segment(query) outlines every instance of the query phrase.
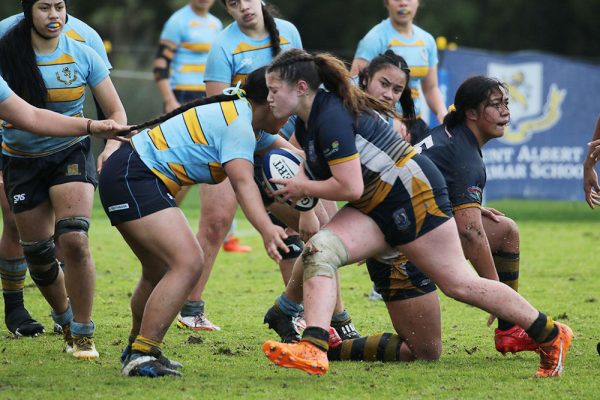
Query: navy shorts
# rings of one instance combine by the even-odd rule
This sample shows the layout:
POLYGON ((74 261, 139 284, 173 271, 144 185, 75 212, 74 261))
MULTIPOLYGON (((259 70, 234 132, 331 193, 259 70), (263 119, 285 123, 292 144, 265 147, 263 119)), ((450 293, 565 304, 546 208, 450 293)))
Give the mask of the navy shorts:
POLYGON ((381 295, 384 301, 398 301, 421 296, 436 290, 435 283, 402 255, 398 253, 398 256, 369 258, 366 262, 368 271, 376 291, 381 295))
POLYGON ((445 222, 453 216, 445 180, 433 162, 423 155, 417 154, 402 167, 402 176, 398 177, 385 199, 371 211, 366 214, 373 219, 384 235, 387 243, 392 247, 409 243, 439 226, 445 222))
POLYGON ((174 95, 177 101, 182 105, 191 101, 206 97, 206 92, 202 91, 197 91, 177 90, 173 90, 174 95))
POLYGON ((48 199, 50 187, 71 182, 83 182, 90 183, 96 187, 97 183, 96 165, 91 149, 91 142, 89 137, 61 151, 46 156, 25 158, 3 155, 3 172, 5 191, 12 212, 19 213, 33 209, 48 199))
POLYGON ((175 199, 168 191, 164 184, 143 162, 130 144, 125 143, 107 159, 102 169, 99 181, 99 193, 103 207, 113 226, 128 221, 135 220, 170 207, 176 207, 175 199))

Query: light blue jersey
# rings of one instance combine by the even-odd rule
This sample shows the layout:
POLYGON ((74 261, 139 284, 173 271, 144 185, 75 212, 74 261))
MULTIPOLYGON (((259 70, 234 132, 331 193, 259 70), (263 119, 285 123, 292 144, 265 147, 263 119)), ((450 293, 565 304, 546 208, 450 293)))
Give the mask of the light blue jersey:
POLYGON ((234 159, 243 159, 253 162, 255 150, 268 147, 276 140, 276 136, 263 133, 255 134, 251 125, 252 111, 248 102, 243 99, 197 106, 173 117, 153 128, 144 130, 132 138, 132 144, 144 163, 166 186, 171 194, 176 194, 181 187, 201 183, 216 184, 227 178, 222 165, 234 159))
MULTIPOLYGON (((63 28, 62 33, 75 40, 84 43, 93 49, 102 59, 109 70, 113 68, 110 63, 102 40, 96 31, 84 22, 70 15, 69 14, 67 22, 63 28)), ((6 18, 0 22, 0 37, 4 36, 6 32, 24 18, 23 12, 6 18)))
MULTIPOLYGON (((13 93, 13 92, 8 85, 4 79, 0 76, 0 103, 1 103, 10 97, 13 93)), ((1 132, 1 127, 0 130, 1 132)))
MULTIPOLYGON (((273 59, 269 35, 259 40, 248 37, 240 29, 237 22, 233 22, 220 34, 214 43, 209 54, 205 76, 205 81, 223 82, 235 86, 239 80, 244 83, 248 74, 257 69, 268 64, 273 59)), ((280 43, 282 51, 292 48, 303 48, 299 33, 295 26, 289 22, 279 19, 274 19, 280 34, 280 43)))
POLYGON ((220 20, 211 14, 199 17, 189 4, 174 13, 167 21, 162 31, 160 39, 172 42, 177 46, 171 65, 169 81, 173 90, 193 91, 205 91, 204 76, 208 54, 212 44, 222 29, 222 24, 220 20))
POLYGON ((421 111, 421 101, 420 91, 421 81, 429 72, 430 68, 435 67, 438 63, 436 42, 432 35, 415 25, 413 25, 413 32, 412 36, 404 36, 395 30, 389 18, 388 18, 371 29, 359 43, 354 57, 370 61, 375 57, 389 49, 402 56, 406 61, 411 71, 410 85, 415 106, 415 111, 418 116, 421 111))
MULTIPOLYGON (((40 55, 36 54, 37 64, 45 83, 48 93, 46 108, 52 111, 69 116, 82 116, 85 97, 85 85, 94 87, 108 77, 109 71, 100 57, 88 46, 84 45, 61 34, 56 50, 49 54, 40 55)), ((4 131, 2 148, 3 154, 18 157, 40 157, 60 151, 84 139, 87 136, 73 137, 59 137, 41 136, 17 129, 8 125, 4 131)))

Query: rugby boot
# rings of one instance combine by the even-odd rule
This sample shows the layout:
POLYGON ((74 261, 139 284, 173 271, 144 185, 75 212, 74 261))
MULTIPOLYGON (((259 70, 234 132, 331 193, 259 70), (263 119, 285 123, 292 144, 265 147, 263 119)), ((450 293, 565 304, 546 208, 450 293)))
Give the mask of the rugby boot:
MULTIPOLYGON (((342 343, 342 339, 339 335, 335 328, 330 326, 328 330, 329 335, 328 340, 328 345, 331 347, 337 347, 342 343)), ((306 321, 301 317, 295 317, 291 319, 295 328, 299 335, 302 335, 306 327, 306 321)))
MULTIPOLYGON (((174 370, 183 368, 183 364, 180 363, 174 360, 170 360, 161 353, 157 358, 158 362, 170 369, 174 370)), ((121 354, 121 362, 123 368, 128 361, 129 357, 131 356, 132 350, 131 345, 127 345, 123 350, 121 354)))
POLYGON ((184 317, 180 313, 177 318, 177 327, 183 329, 189 329, 195 331, 205 330, 206 331, 219 331, 222 329, 213 323, 208 319, 204 313, 191 316, 184 317))
POLYGON ((130 377, 133 376, 137 376, 154 378, 166 376, 174 376, 178 377, 183 375, 178 371, 167 367, 163 364, 155 357, 150 355, 133 352, 126 360, 122 367, 122 375, 130 377))
POLYGON ((274 304, 265 314, 263 322, 267 324, 269 328, 274 330, 280 337, 282 342, 289 343, 299 342, 301 340, 301 336, 294 323, 294 317, 291 317, 283 313, 278 305, 274 304))
POLYGON ((361 337, 360 333, 357 331, 352 322, 350 319, 341 323, 332 322, 332 326, 337 332, 342 341, 344 340, 357 339, 361 337))
POLYGON ((571 344, 574 334, 569 326, 556 322, 555 323, 559 331, 555 338, 548 342, 540 344, 538 351, 540 356, 540 365, 535 375, 537 377, 551 377, 560 376, 564 369, 564 361, 566 358, 567 352, 571 344))
POLYGON ((73 337, 73 350, 72 354, 75 358, 84 359, 95 359, 99 357, 99 353, 96 349, 94 341, 92 337, 81 336, 83 337, 73 337))
POLYGON ((267 358, 275 364, 281 367, 299 369, 304 371, 311 375, 324 375, 328 370, 329 364, 326 351, 320 349, 308 341, 303 340, 297 343, 283 343, 272 341, 265 342, 262 347, 263 351, 267 358))
POLYGON ((495 329, 495 344, 496 350, 504 355, 509 352, 514 354, 523 351, 535 351, 539 348, 539 344, 534 341, 521 327, 514 325, 514 326, 506 330, 495 329))
POLYGON ((234 236, 230 235, 224 241, 222 246, 223 250, 227 252, 240 253, 247 253, 252 252, 252 247, 245 245, 241 244, 238 238, 234 236))
POLYGON ((10 311, 5 317, 5 323, 9 331, 14 335, 18 337, 34 337, 44 333, 44 326, 32 318, 28 311, 22 306, 10 311))

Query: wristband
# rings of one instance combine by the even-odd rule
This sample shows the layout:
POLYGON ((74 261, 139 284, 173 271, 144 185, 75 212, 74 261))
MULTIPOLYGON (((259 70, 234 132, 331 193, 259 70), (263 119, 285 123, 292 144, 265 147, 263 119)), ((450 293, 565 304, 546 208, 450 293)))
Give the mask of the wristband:
POLYGON ((92 134, 91 129, 92 120, 90 119, 87 120, 87 125, 86 129, 87 133, 91 135, 92 134))

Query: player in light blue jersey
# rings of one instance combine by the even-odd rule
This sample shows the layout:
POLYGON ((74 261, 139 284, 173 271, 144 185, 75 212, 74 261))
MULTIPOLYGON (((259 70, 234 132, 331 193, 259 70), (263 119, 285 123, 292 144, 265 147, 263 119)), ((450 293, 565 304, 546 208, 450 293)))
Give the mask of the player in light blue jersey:
MULTIPOLYGON (((4 193, 4 182, 0 178, 0 205, 2 209, 3 225, 2 239, 0 243, 0 253, 3 257, 0 261, 0 276, 2 283, 2 292, 4 300, 5 323, 10 332, 16 336, 36 336, 44 331, 43 325, 34 320, 24 306, 23 290, 25 281, 27 267, 19 241, 13 215, 10 211, 7 199, 4 193), (14 239, 9 241, 7 237, 10 231, 14 231, 14 239)), ((13 124, 36 134, 62 136, 67 134, 78 135, 92 134, 100 138, 110 138, 129 127, 117 124, 113 121, 92 121, 87 119, 71 117, 34 107, 23 100, 12 91, 4 79, 0 76, 0 118, 8 123, 13 124)))
MULTIPOLYGON (((52 308, 54 321, 63 326, 65 349, 78 358, 98 358, 93 339, 95 327, 91 317, 95 280, 94 264, 89 252, 87 235, 96 181, 96 169, 92 155, 89 136, 76 136, 71 138, 41 137, 13 126, 7 126, 4 132, 3 154, 5 191, 18 228, 24 254, 33 279, 52 308), (64 277, 56 259, 55 239, 68 266, 64 277)), ((103 61, 91 48, 61 34, 66 20, 66 6, 64 0, 22 0, 24 18, 5 34, 0 41, 0 72, 15 93, 31 104, 70 116, 82 116, 85 86, 90 86, 105 114, 120 124, 125 124, 126 115, 103 61)), ((119 142, 109 141, 98 164, 117 148, 119 142)))
MULTIPOLYGON (((389 17, 371 29, 359 43, 351 68, 351 73, 355 75, 366 66, 368 62, 379 54, 391 49, 406 60, 411 71, 411 89, 417 115, 420 118, 421 108, 421 89, 429 107, 434 112, 440 124, 447 112, 438 84, 437 69, 437 48, 434 38, 427 32, 413 24, 419 5, 419 0, 384 0, 384 4, 388 11, 389 17)), ((427 128, 425 123, 420 119, 420 131, 425 131, 427 128)), ((418 132, 417 136, 424 137, 424 133, 418 132)), ((419 127, 415 126, 412 131, 416 132, 419 127)))
MULTIPOLYGON (((212 96, 220 94, 222 90, 246 79, 247 74, 269 63, 273 56, 286 49, 302 46, 298 31, 290 22, 273 18, 271 6, 264 5, 260 0, 220 0, 234 22, 224 29, 212 45, 208 58, 205 76, 207 95, 212 96)), ((215 330, 219 328, 205 317, 202 294, 208 280, 217 254, 222 244, 225 250, 250 251, 250 247, 241 245, 236 238, 229 234, 237 204, 230 184, 227 180, 218 185, 202 185, 200 190, 201 204, 201 222, 198 232, 198 239, 203 245, 206 261, 205 266, 197 286, 191 293, 178 318, 178 327, 196 330, 215 330)), ((291 263, 287 269, 291 270, 291 263)))
MULTIPOLYGON (((0 202, 6 205, 3 214, 3 221, 2 238, 0 241, 0 270, 5 269, 16 270, 25 272, 28 267, 23 257, 22 249, 19 243, 19 238, 14 219, 14 215, 11 213, 3 190, 0 194, 0 202)), ((113 67, 110 63, 102 40, 95 30, 82 21, 72 16, 68 16, 67 21, 63 29, 63 33, 69 37, 90 46, 102 59, 109 70, 113 67)), ((8 324, 11 331, 28 332, 35 334, 42 331, 42 325, 28 317, 30 321, 34 321, 28 325, 36 325, 37 329, 24 329, 14 328, 18 325, 23 325, 18 321, 24 318, 9 318, 8 314, 13 314, 9 309, 5 307, 5 319, 10 320, 8 324)), ((19 13, 0 21, 0 38, 11 28, 24 18, 24 13, 19 13)), ((104 119, 105 117, 95 98, 95 101, 98 119, 104 119)), ((11 303, 15 310, 24 310, 24 304, 11 303)), ((55 325, 55 332, 61 329, 60 325, 55 325)), ((20 311, 17 314, 27 315, 20 311)), ((0 143, 2 138, 0 128, 0 143)), ((104 153, 103 158, 108 154, 104 153)))
POLYGON ((135 253, 142 265, 142 275, 131 300, 133 322, 128 345, 123 353, 123 375, 155 377, 169 375, 181 375, 177 369, 182 365, 163 357, 161 347, 163 338, 208 261, 203 253, 204 243, 197 241, 180 209, 176 207, 174 196, 181 187, 201 183, 213 185, 229 177, 241 206, 249 221, 262 235, 265 248, 272 259, 281 259, 280 251, 287 252, 285 231, 271 222, 265 210, 259 190, 254 180, 253 153, 288 145, 284 139, 261 131, 276 132, 286 119, 274 119, 266 102, 266 89, 264 68, 250 75, 243 89, 232 88, 228 93, 193 101, 160 118, 140 125, 134 128, 155 127, 143 131, 133 138, 131 145, 124 145, 108 160, 100 179, 100 196, 106 213, 135 253))
POLYGON ((156 82, 165 104, 165 111, 169 112, 177 108, 182 104, 206 95, 206 88, 204 82, 204 75, 208 53, 214 40, 222 29, 222 22, 209 12, 215 0, 192 0, 185 6, 177 11, 168 19, 161 32, 159 46, 153 69, 156 82))

